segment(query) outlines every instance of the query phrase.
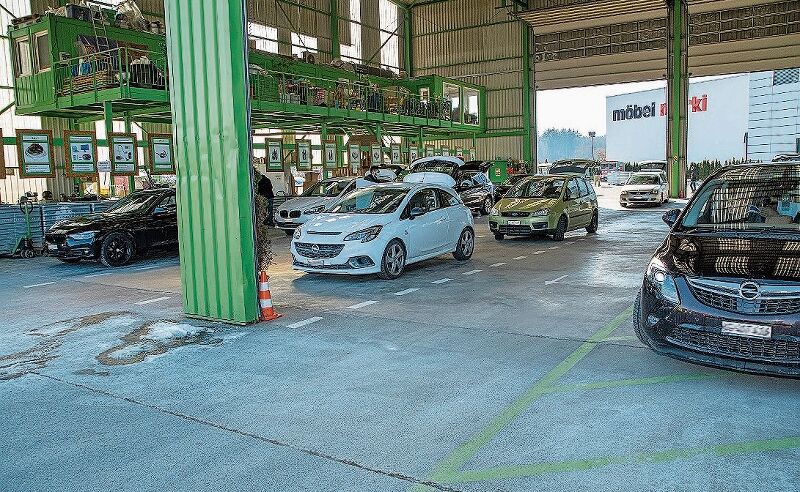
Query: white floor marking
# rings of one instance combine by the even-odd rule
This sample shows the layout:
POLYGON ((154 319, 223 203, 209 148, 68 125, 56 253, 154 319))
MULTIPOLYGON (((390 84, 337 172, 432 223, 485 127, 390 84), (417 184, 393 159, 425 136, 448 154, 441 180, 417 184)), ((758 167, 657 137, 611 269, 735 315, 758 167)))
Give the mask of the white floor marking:
POLYGON ((552 280, 546 281, 545 284, 548 285, 554 284, 559 282, 564 279, 568 277, 570 275, 564 275, 562 276, 552 280))
POLYGON ((519 256, 512 259, 515 260, 520 260, 525 259, 528 257, 524 255, 521 255, 523 256, 519 256))
POLYGON ((482 235, 477 235, 477 238, 483 238, 486 236, 482 235))
POLYGON ((312 317, 307 319, 288 325, 287 324, 287 328, 293 329, 302 327, 310 324, 315 323, 323 319, 322 317, 312 317))
POLYGON ((489 266, 492 267, 497 267, 502 266, 508 264, 504 262, 499 262, 501 263, 496 263, 489 266))
POLYGON ((538 255, 543 253, 546 251, 542 250, 538 250, 533 253, 534 255, 538 255))
POLYGON ((431 282, 434 284, 443 284, 452 281, 452 279, 450 278, 444 278, 431 282))
POLYGON ((166 296, 164 297, 160 297, 146 300, 135 303, 137 305, 145 305, 170 299, 172 297, 166 296))
POLYGON ((33 288, 38 287, 44 286, 51 285, 55 284, 55 282, 43 282, 45 283, 41 283, 23 286, 22 288, 25 289, 33 288))
POLYGON ((464 272, 463 275, 473 275, 481 272, 484 270, 477 269, 476 270, 468 271, 469 272, 464 272))
POLYGON ((394 295, 399 296, 401 296, 418 291, 420 289, 418 288, 410 288, 408 289, 407 289, 394 293, 394 295))
POLYGON ((134 270, 141 271, 148 270, 156 268, 158 268, 163 265, 150 265, 152 266, 139 267, 134 269, 134 270))
POLYGON ((575 241, 571 241, 564 244, 568 245, 572 245, 575 244, 575 241))
POLYGON ((349 306, 347 309, 354 309, 352 310, 359 309, 372 305, 377 303, 377 301, 372 300, 368 301, 349 306))
POLYGON ((559 246, 554 246, 547 248, 550 250, 554 250, 559 248, 559 246))
POLYGON ((109 275, 113 272, 102 272, 104 273, 100 273, 90 274, 84 275, 85 278, 92 278, 102 276, 109 275))

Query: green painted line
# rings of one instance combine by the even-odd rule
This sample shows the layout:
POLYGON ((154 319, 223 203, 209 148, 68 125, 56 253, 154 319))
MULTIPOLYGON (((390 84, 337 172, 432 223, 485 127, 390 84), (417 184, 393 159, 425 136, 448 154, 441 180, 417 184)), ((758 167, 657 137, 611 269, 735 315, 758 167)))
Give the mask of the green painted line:
MULTIPOLYGON (((456 449, 436 467, 430 475, 431 481, 447 483, 456 475, 459 468, 470 459, 505 427, 531 406, 537 399, 548 393, 549 388, 587 355, 603 340, 609 336, 625 321, 631 316, 634 307, 629 307, 601 329, 597 330, 591 337, 531 387, 521 396, 507 407, 482 430, 465 443, 456 449)), ((411 489, 415 491, 431 490, 426 486, 418 486, 411 489)))
POLYGON ((580 460, 512 466, 456 473, 449 476, 449 479, 455 482, 471 482, 512 478, 531 477, 549 473, 557 473, 581 471, 615 465, 622 465, 660 463, 691 458, 702 455, 730 456, 744 454, 786 450, 800 448, 800 435, 781 438, 690 448, 679 448, 661 451, 618 456, 602 457, 580 460))
POLYGON ((617 336, 615 337, 609 337, 603 340, 603 342, 607 342, 626 341, 635 341, 639 339, 635 336, 617 336))
POLYGON ((599 389, 607 389, 623 387, 684 382, 693 381, 698 381, 710 379, 717 379, 718 377, 712 374, 698 373, 693 374, 682 374, 644 378, 607 381, 599 381, 601 382, 553 386, 547 389, 547 393, 559 393, 599 389))

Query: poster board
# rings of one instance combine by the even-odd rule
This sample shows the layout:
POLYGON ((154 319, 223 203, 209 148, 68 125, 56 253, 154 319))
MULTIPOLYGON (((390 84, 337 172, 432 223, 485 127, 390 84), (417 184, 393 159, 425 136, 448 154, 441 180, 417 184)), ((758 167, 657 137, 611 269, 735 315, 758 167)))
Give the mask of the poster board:
POLYGON ((296 164, 298 170, 305 171, 310 171, 312 168, 312 153, 311 142, 308 140, 298 140, 296 144, 297 148, 296 164))
POLYGON ((464 151, 462 147, 456 147, 455 156, 460 158, 464 159, 465 156, 464 151))
POLYGON ((283 159, 282 140, 278 139, 266 139, 267 153, 267 171, 283 171, 284 169, 283 159))
POLYGON ((470 148, 468 152, 469 158, 470 161, 474 161, 477 160, 476 157, 476 149, 474 148, 470 148))
POLYGON ((408 155, 408 163, 412 163, 419 158, 419 150, 417 146, 409 146, 408 155))
POLYGON ((441 151, 441 155, 444 156, 450 156, 450 150, 448 146, 442 146, 441 151))
POLYGON ((393 144, 391 147, 391 158, 392 164, 396 165, 401 164, 402 160, 401 156, 401 152, 400 145, 398 144, 393 144))
POLYGON ((112 133, 108 135, 111 166, 111 173, 117 176, 136 176, 138 173, 138 153, 137 136, 133 133, 112 133))
POLYGON ((324 168, 329 170, 337 168, 338 161, 337 157, 337 146, 335 141, 327 141, 323 143, 324 152, 323 157, 324 164, 324 168))
POLYGON ((382 164, 382 157, 383 153, 382 146, 376 144, 371 146, 371 165, 378 165, 382 164))
POLYGON ((19 174, 20 178, 55 177, 55 168, 53 154, 53 135, 52 130, 34 130, 20 129, 16 131, 17 137, 17 145, 19 164, 19 174))
POLYGON ((426 146, 426 157, 430 157, 435 155, 435 152, 434 147, 429 145, 430 146, 426 146))
POLYGON ((98 174, 97 161, 97 150, 96 135, 94 132, 86 131, 65 130, 63 134, 64 146, 64 153, 67 175, 73 177, 96 177, 98 174))
POLYGON ((361 151, 359 145, 353 144, 348 145, 348 158, 351 169, 357 171, 360 167, 361 155, 361 151))
POLYGON ((151 172, 156 175, 165 174, 175 174, 175 166, 173 146, 173 138, 171 134, 149 134, 149 145, 151 172))

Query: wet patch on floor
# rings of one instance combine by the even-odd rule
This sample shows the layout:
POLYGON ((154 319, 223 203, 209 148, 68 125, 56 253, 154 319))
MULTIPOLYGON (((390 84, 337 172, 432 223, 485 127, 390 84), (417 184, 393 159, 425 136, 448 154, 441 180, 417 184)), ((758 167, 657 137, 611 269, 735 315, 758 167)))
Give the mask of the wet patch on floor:
POLYGON ((92 368, 87 368, 75 371, 72 373, 76 375, 87 376, 109 376, 111 372, 107 371, 99 371, 92 368))
POLYGON ((215 330, 210 327, 193 325, 167 320, 148 321, 121 338, 122 342, 100 353, 96 358, 103 365, 126 365, 140 362, 151 356, 161 355, 172 349, 189 344, 206 345, 220 345, 223 340, 215 336, 215 330))

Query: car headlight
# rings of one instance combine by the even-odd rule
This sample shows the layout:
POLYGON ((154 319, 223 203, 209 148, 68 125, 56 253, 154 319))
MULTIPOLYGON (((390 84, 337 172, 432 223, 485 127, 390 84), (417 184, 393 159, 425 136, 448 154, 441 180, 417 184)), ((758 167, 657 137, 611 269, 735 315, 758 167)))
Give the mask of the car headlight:
POLYGON ((548 216, 550 212, 550 209, 546 208, 534 212, 530 214, 533 217, 541 217, 548 216))
POLYGON ((304 214, 308 215, 320 213, 324 211, 326 207, 322 205, 308 209, 304 211, 304 214))
POLYGON ((623 191, 622 190, 621 195, 627 195, 628 193, 627 191, 623 191))
POLYGON ((301 229, 300 227, 297 227, 294 232, 293 237, 293 239, 300 239, 302 234, 301 229))
POLYGON ((677 286, 673 277, 668 271, 663 262, 657 258, 653 258, 648 266, 646 277, 650 284, 663 299, 675 304, 680 304, 680 297, 678 291, 677 286))
POLYGON ((499 208, 494 207, 490 210, 490 215, 495 216, 501 215, 498 209, 499 208))
POLYGON ((345 237, 343 241, 360 241, 364 243, 371 241, 378 237, 379 234, 382 229, 382 226, 376 225, 350 234, 345 237))
POLYGON ((76 241, 86 241, 94 239, 97 233, 96 231, 88 231, 84 232, 66 235, 68 239, 76 241))
POLYGON ((655 189, 651 191, 651 194, 656 195, 660 192, 658 189, 655 189))

